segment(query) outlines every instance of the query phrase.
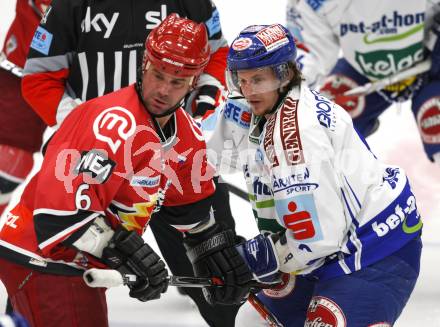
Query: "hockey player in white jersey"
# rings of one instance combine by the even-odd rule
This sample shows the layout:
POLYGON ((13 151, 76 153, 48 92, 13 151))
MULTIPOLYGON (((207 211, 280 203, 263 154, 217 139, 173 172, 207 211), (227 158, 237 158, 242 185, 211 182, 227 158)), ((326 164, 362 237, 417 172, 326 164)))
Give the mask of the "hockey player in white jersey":
POLYGON ((349 112, 357 129, 366 137, 378 128, 378 118, 390 105, 412 99, 411 108, 415 117, 423 145, 428 158, 440 165, 440 0, 401 1, 381 0, 364 1, 360 0, 287 0, 287 26, 299 43, 305 45, 298 56, 304 76, 310 85, 321 86, 321 93, 333 100, 349 112), (433 62, 429 71, 405 79, 365 96, 349 97, 342 95, 347 91, 370 82, 387 78, 430 59, 433 62))
MULTIPOLYGON (((233 42, 228 54, 227 73, 231 95, 223 106, 202 122, 212 161, 216 163, 219 173, 225 173, 225 168, 234 165, 243 169, 253 209, 261 234, 237 247, 257 280, 264 282, 274 281, 282 274, 284 282, 278 289, 261 291, 257 296, 285 326, 324 326, 341 327, 392 326, 402 311, 416 283, 420 266, 422 222, 405 172, 401 168, 380 163, 353 126, 352 120, 346 111, 317 92, 308 88, 295 63, 296 47, 291 34, 281 24, 250 26, 243 30, 233 42)), ((258 315, 245 304, 238 313, 236 326, 265 326, 264 322, 252 321, 258 315)), ((216 253, 209 259, 216 263, 216 253)))

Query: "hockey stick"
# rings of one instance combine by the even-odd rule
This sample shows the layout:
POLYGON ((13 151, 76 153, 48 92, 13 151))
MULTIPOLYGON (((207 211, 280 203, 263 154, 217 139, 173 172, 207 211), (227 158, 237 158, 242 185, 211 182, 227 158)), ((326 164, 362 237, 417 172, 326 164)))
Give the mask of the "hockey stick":
POLYGON ((23 68, 20 67, 8 60, 3 52, 1 52, 0 55, 0 68, 1 68, 7 71, 20 78, 24 77, 23 76, 23 68))
POLYGON ((364 96, 374 92, 380 90, 389 85, 396 83, 413 76, 423 73, 427 71, 431 68, 431 59, 429 58, 405 70, 396 73, 383 79, 377 81, 371 82, 347 91, 342 96, 351 96, 355 97, 364 96))
POLYGON ((232 184, 228 183, 226 183, 228 189, 231 193, 248 202, 249 202, 249 196, 247 192, 232 184))
MULTIPOLYGON (((123 285, 132 285, 137 283, 138 277, 133 274, 121 274, 119 271, 111 269, 99 269, 93 268, 84 272, 83 279, 88 286, 93 288, 100 287, 108 288, 123 285)), ((193 277, 189 276, 168 276, 169 286, 186 287, 196 287, 219 286, 223 286, 224 284, 222 280, 218 278, 193 277)), ((277 281, 273 283, 263 283, 255 282, 251 286, 260 289, 272 288, 278 285, 280 281, 277 281)))
MULTIPOLYGON (((125 274, 123 275, 116 270, 106 269, 108 270, 93 268, 84 272, 83 277, 86 284, 90 287, 103 287, 107 288, 125 285, 130 285, 135 284, 137 280, 137 276, 132 274, 125 274)), ((219 286, 223 286, 223 281, 218 278, 209 278, 182 276, 169 276, 168 278, 170 286, 185 287, 196 287, 219 286)), ((264 320, 268 322, 270 327, 284 327, 271 312, 266 307, 257 296, 251 293, 248 298, 249 303, 253 306, 264 320)), ((269 284, 255 283, 254 287, 261 289, 264 288, 271 288, 278 284, 269 284)))
MULTIPOLYGON (((86 271, 83 275, 83 279, 88 286, 93 288, 100 287, 109 288, 124 285, 133 285, 138 281, 137 276, 133 274, 122 274, 116 270, 108 269, 99 269, 93 268, 86 271)), ((215 278, 205 278, 185 276, 168 276, 169 286, 186 287, 204 287, 209 286, 222 285, 222 280, 215 278)))
POLYGON ((283 327, 282 322, 281 324, 278 320, 269 310, 255 294, 251 293, 248 298, 248 301, 260 315, 269 325, 271 327, 283 327))

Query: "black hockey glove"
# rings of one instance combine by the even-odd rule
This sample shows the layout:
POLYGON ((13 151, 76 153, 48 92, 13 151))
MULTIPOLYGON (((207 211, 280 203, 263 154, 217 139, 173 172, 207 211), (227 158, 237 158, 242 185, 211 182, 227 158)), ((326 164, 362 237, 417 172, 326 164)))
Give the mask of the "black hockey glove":
POLYGON ((102 259, 110 268, 115 269, 124 274, 135 274, 138 280, 135 284, 129 285, 130 291, 129 295, 143 302, 160 298, 160 295, 166 291, 168 286, 168 273, 164 263, 160 258, 142 238, 134 231, 128 231, 121 225, 115 232, 107 247, 103 249, 103 254, 102 259))
POLYGON ((214 85, 207 84, 200 87, 193 91, 196 94, 191 94, 188 100, 191 102, 187 104, 191 107, 191 110, 193 117, 202 116, 209 110, 214 110, 219 101, 222 93, 218 86, 214 85))
POLYGON ((221 278, 224 282, 224 286, 207 287, 202 290, 207 301, 212 304, 236 304, 240 303, 246 299, 250 290, 250 282, 252 279, 252 274, 247 265, 236 249, 236 246, 240 240, 232 229, 225 230, 217 224, 206 230, 196 234, 187 233, 184 239, 184 244, 187 250, 187 255, 193 265, 194 272, 196 277, 211 277, 221 278))

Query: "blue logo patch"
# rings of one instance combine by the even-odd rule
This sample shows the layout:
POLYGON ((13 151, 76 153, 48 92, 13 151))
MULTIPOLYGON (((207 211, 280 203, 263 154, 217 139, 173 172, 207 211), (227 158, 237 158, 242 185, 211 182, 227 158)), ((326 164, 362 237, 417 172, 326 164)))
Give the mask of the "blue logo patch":
POLYGON ((275 203, 276 211, 280 221, 280 223, 288 229, 292 231, 294 240, 306 243, 318 241, 323 239, 321 228, 313 196, 312 194, 305 194, 303 195, 299 195, 283 200, 276 200, 275 203))
POLYGON ((40 26, 36 29, 36 30, 30 46, 33 49, 43 54, 48 55, 51 44, 53 38, 53 34, 52 34, 45 29, 40 26))
POLYGON ((225 106, 224 113, 225 118, 232 121, 241 127, 245 128, 249 128, 250 127, 251 115, 248 111, 244 110, 240 107, 230 102, 227 102, 225 106))
POLYGON ((209 37, 211 37, 217 33, 221 31, 221 27, 219 14, 217 9, 215 9, 213 13, 211 18, 205 22, 205 24, 208 30, 209 37))

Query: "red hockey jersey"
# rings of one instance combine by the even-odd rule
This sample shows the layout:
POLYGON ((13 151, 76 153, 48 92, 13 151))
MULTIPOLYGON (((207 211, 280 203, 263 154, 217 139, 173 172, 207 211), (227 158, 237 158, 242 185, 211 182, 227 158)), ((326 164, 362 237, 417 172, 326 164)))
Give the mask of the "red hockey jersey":
POLYGON ((23 67, 29 50, 29 46, 34 35, 34 33, 44 13, 51 1, 52 0, 17 0, 16 7, 16 15, 6 35, 4 45, 2 50, 8 60, 20 67, 23 67))
POLYGON ((78 268, 102 267, 101 263, 91 255, 77 251, 72 245, 99 215, 105 216, 112 227, 122 224, 129 230, 135 230, 142 235, 153 212, 162 206, 182 206, 188 213, 172 219, 171 224, 182 230, 187 230, 209 217, 210 199, 215 187, 211 179, 213 171, 207 163, 205 143, 198 125, 182 108, 178 109, 168 123, 173 125, 173 135, 166 140, 160 139, 155 123, 142 104, 133 85, 121 90, 87 102, 69 115, 48 145, 40 172, 32 179, 26 188, 18 205, 8 213, 5 225, 0 233, 0 253, 14 262, 56 273, 78 273, 78 268))

